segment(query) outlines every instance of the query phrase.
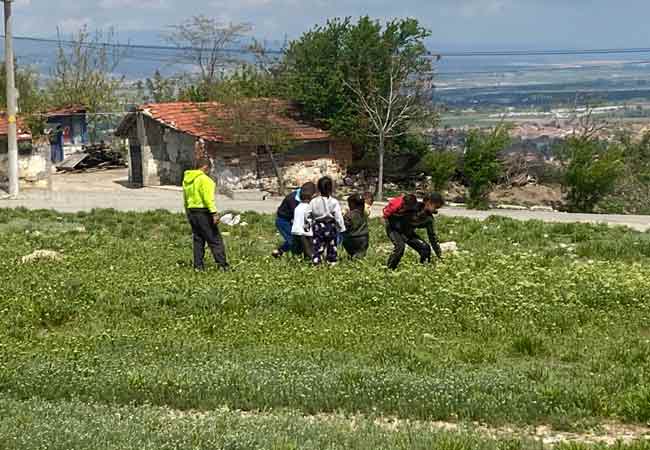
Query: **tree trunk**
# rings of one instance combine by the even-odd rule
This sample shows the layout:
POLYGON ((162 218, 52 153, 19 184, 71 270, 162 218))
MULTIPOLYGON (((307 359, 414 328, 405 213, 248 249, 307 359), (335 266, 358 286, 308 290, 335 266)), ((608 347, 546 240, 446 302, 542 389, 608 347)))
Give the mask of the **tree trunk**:
POLYGON ((379 173, 378 178, 377 191, 376 195, 378 201, 383 201, 384 165, 384 152, 385 148, 384 137, 381 133, 379 139, 379 147, 378 151, 379 155, 379 173))
POLYGON ((270 158, 273 169, 278 181, 278 187, 280 195, 284 195, 285 193, 284 179, 283 176, 282 171, 277 162, 274 155, 270 145, 265 145, 265 149, 270 158))

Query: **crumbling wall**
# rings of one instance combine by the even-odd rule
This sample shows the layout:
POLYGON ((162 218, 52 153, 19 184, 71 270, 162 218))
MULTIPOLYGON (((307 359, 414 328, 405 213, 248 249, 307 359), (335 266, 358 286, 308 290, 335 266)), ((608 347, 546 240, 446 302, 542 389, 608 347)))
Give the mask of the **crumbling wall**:
POLYGON ((212 143, 207 143, 205 148, 206 150, 206 156, 212 160, 213 166, 211 175, 216 181, 219 192, 227 194, 235 190, 256 189, 262 187, 258 176, 256 151, 254 147, 240 146, 212 143))
POLYGON ((151 186, 162 185, 181 185, 184 171, 193 167, 195 138, 166 127, 147 117, 143 117, 138 125, 141 129, 138 133, 138 140, 141 146, 142 158, 143 184, 151 186))
MULTIPOLYGON (((47 178, 48 160, 50 156, 50 145, 46 142, 39 142, 31 144, 27 142, 21 142, 19 146, 18 162, 19 178, 24 181, 31 182, 38 182, 47 178)), ((5 138, 0 144, 0 180, 4 181, 8 179, 8 160, 7 143, 5 138)))

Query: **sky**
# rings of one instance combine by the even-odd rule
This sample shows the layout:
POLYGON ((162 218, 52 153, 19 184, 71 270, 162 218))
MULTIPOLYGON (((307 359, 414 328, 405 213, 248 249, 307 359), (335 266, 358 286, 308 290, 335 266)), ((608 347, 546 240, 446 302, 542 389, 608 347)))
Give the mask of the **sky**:
POLYGON ((650 13, 650 2, 645 0, 172 0, 14 0, 15 35, 50 37, 55 35, 57 26, 70 33, 85 24, 91 29, 115 27, 121 35, 128 36, 132 43, 150 43, 157 40, 165 28, 193 15, 201 14, 218 18, 225 22, 246 22, 253 24, 255 37, 271 41, 295 38, 315 25, 324 23, 330 17, 367 15, 382 19, 408 16, 418 18, 432 33, 429 44, 434 50, 461 49, 584 48, 650 47, 650 27, 646 24, 650 13))

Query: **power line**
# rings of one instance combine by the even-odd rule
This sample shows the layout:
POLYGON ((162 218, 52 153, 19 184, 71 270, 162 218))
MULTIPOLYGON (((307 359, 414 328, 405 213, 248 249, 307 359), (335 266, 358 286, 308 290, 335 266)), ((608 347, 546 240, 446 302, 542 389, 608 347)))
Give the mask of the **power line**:
MULTIPOLYGON (((203 48, 189 46, 185 47, 154 45, 110 43, 86 42, 81 45, 85 47, 98 48, 133 49, 136 50, 151 50, 174 51, 207 51, 203 48)), ((54 44, 70 46, 75 45, 79 45, 79 43, 71 40, 65 40, 42 38, 23 36, 18 36, 13 39, 19 41, 23 41, 54 44)), ((226 53, 240 54, 247 53, 253 53, 253 50, 245 48, 224 48, 219 51, 226 53)), ((276 54, 280 55, 284 53, 282 50, 273 50, 269 49, 264 52, 268 54, 276 54)))
MULTIPOLYGON (((538 50, 509 50, 487 51, 430 51, 428 56, 439 56, 443 58, 501 56, 564 56, 587 55, 618 54, 650 54, 650 48, 606 48, 604 49, 560 49, 538 50)), ((127 49, 174 51, 205 51, 205 49, 190 46, 184 47, 156 45, 87 42, 82 45, 88 47, 127 49)), ((16 36, 13 40, 68 45, 78 45, 76 41, 24 36, 16 36)), ((253 53, 253 50, 246 48, 225 48, 220 50, 225 53, 241 54, 246 53, 253 53)), ((266 49, 264 53, 279 55, 285 54, 283 50, 273 49, 266 49)))

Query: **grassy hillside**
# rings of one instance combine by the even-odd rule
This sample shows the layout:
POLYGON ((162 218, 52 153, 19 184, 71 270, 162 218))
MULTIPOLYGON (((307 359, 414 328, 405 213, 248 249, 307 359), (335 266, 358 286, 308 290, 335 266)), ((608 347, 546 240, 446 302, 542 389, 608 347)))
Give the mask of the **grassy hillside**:
POLYGON ((366 262, 346 262, 332 269, 314 269, 290 258, 279 262, 269 257, 276 239, 270 217, 246 214, 247 227, 224 229, 234 272, 194 274, 190 264, 191 242, 183 216, 164 212, 142 214, 101 211, 80 215, 0 210, 0 312, 0 448, 455 448, 539 448, 526 440, 490 439, 407 427, 389 431, 376 425, 372 418, 391 417, 412 421, 482 422, 495 427, 547 424, 559 430, 588 429, 605 422, 646 423, 650 420, 650 234, 592 225, 525 223, 493 218, 484 223, 461 219, 440 219, 439 228, 443 241, 457 240, 462 252, 435 266, 421 267, 410 253, 397 273, 382 267, 391 248, 378 222, 372 225, 372 249, 366 262), (39 248, 61 251, 63 261, 22 264, 19 259, 39 248), (333 414, 337 417, 362 415, 354 427, 341 418, 323 422, 309 418, 333 414))

